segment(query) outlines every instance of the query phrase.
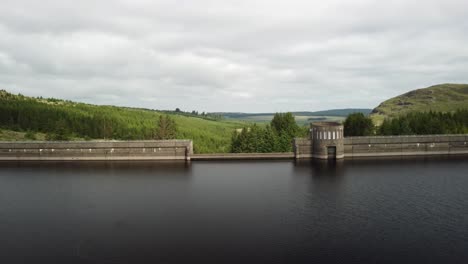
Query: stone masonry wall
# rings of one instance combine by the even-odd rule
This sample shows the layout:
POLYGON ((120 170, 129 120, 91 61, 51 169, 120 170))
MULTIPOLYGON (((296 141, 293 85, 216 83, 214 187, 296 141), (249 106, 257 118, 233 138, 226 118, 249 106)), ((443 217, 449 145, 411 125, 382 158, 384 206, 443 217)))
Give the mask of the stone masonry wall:
POLYGON ((387 156, 403 156, 426 155, 438 155, 461 154, 468 154, 468 135, 425 135, 423 136, 393 136, 371 137, 353 137, 345 138, 344 142, 345 152, 345 157, 387 156))
MULTIPOLYGON (((436 155, 468 154, 468 135, 424 135, 420 136, 384 136, 362 137, 350 137, 344 138, 344 146, 345 158, 360 157, 398 156, 436 155)), ((312 149, 312 141, 304 137, 299 139, 295 139, 294 144, 295 153, 297 159, 305 158, 309 158, 313 156, 312 149)))
POLYGON ((295 158, 298 159, 312 158, 313 154, 313 144, 311 139, 309 138, 295 138, 293 142, 293 151, 295 154, 295 158))
POLYGON ((89 141, 75 142, 71 141, 63 142, 36 141, 20 142, 0 142, 0 160, 189 160, 193 152, 192 140, 151 140, 149 141, 89 141))

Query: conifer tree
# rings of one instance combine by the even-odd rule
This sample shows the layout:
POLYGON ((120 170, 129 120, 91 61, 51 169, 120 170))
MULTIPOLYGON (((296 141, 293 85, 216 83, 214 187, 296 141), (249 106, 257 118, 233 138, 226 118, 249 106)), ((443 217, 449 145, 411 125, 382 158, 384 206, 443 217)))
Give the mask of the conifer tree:
POLYGON ((157 126, 155 131, 155 135, 154 138, 160 140, 174 139, 176 137, 177 129, 175 121, 169 116, 167 115, 161 115, 158 120, 157 126))
POLYGON ((363 114, 364 113, 351 113, 353 114, 348 115, 344 123, 344 135, 347 136, 368 136, 373 134, 374 125, 371 119, 363 114))

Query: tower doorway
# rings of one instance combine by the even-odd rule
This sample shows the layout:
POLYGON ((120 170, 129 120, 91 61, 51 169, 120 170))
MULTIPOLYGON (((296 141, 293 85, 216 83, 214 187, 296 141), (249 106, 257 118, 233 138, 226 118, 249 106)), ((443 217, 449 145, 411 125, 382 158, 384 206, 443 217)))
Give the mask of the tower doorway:
POLYGON ((336 146, 329 146, 328 145, 327 150, 328 159, 336 159, 336 146))

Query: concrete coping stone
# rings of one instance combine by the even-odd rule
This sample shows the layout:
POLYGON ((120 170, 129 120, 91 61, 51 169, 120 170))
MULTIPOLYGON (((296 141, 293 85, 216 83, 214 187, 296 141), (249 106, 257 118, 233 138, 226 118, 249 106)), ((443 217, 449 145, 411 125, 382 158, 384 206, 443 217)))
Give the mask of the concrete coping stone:
POLYGON ((188 143, 192 142, 192 140, 188 140, 183 139, 179 140, 101 140, 79 141, 0 141, 0 144, 7 143, 51 143, 72 144, 93 143, 162 143, 166 142, 166 143, 170 142, 177 143, 188 143))
POLYGON ((402 138, 406 137, 410 138, 419 137, 452 137, 456 136, 457 137, 461 136, 468 137, 468 134, 432 134, 430 135, 400 135, 380 136, 363 136, 347 137, 343 138, 346 139, 352 139, 350 140, 356 139, 383 138, 402 138))
POLYGON ((165 141, 162 140, 158 141, 0 141, 0 149, 6 148, 10 149, 21 148, 21 149, 38 148, 69 149, 82 149, 119 148, 184 148, 189 149, 192 153, 192 141, 188 140, 171 140, 165 141))
POLYGON ((320 122, 317 122, 311 123, 311 127, 342 127, 343 125, 342 123, 330 121, 324 121, 320 122))

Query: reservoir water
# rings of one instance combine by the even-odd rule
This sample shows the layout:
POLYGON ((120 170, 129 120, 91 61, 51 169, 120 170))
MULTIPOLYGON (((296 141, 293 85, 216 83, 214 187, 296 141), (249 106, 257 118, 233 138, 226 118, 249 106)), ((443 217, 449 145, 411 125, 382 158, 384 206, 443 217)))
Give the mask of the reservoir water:
POLYGON ((190 164, 150 162, 26 163, 0 163, 0 263, 305 263, 468 263, 468 158, 437 159, 393 160, 348 160, 336 163, 277 161, 194 162, 190 164))

